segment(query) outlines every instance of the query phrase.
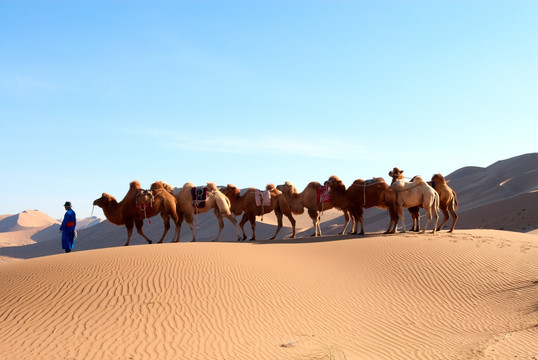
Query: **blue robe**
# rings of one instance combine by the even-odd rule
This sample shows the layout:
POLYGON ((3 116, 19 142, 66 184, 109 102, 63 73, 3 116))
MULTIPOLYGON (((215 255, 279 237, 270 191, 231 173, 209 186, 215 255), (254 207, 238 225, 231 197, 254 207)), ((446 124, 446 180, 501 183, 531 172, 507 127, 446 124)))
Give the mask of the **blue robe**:
POLYGON ((62 232, 62 249, 73 249, 74 245, 75 236, 76 216, 75 212, 71 208, 65 212, 64 218, 60 227, 60 229, 62 232))

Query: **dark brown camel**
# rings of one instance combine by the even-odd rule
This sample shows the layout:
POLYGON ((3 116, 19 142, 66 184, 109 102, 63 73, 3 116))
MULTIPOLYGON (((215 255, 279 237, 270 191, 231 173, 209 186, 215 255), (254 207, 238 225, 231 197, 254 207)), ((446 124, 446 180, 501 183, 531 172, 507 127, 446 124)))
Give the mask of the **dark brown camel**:
POLYGON ((230 200, 233 213, 237 216, 243 214, 240 225, 243 235, 242 241, 247 238, 244 229, 245 222, 249 221, 252 229, 252 236, 251 241, 256 240, 256 216, 261 216, 274 211, 277 218, 278 224, 275 234, 270 239, 275 239, 283 225, 282 219, 284 214, 287 217, 292 225, 292 234, 289 238, 295 238, 295 226, 296 222, 292 215, 287 201, 283 194, 271 184, 267 185, 266 189, 270 194, 270 204, 265 206, 258 206, 256 203, 256 196, 257 190, 253 188, 248 188, 242 196, 239 189, 228 183, 227 187, 221 190, 230 200))
POLYGON ((116 225, 124 225, 127 230, 127 240, 124 246, 128 246, 131 238, 134 226, 136 226, 137 232, 150 244, 153 242, 142 232, 144 217, 139 214, 136 207, 136 198, 138 191, 141 187, 139 182, 135 180, 136 181, 131 182, 129 190, 122 201, 118 203, 116 199, 111 195, 104 193, 103 192, 101 198, 95 200, 92 204, 101 207, 108 221, 116 225))
POLYGON ((367 181, 361 179, 355 180, 353 184, 347 189, 341 180, 336 176, 331 176, 326 182, 330 189, 330 193, 331 201, 336 208, 349 211, 353 220, 352 228, 349 234, 360 234, 364 234, 363 213, 363 208, 376 207, 384 209, 388 209, 390 220, 389 225, 385 233, 395 233, 398 217, 396 211, 396 197, 395 193, 382 178, 377 178, 367 181), (358 233, 358 225, 359 221, 361 225, 361 231, 358 233))
POLYGON ((157 181, 151 185, 150 190, 139 189, 136 198, 137 211, 139 216, 148 217, 148 218, 156 215, 160 213, 164 223, 164 231, 161 238, 157 243, 162 243, 166 235, 170 228, 170 219, 172 219, 175 225, 174 242, 180 237, 178 233, 180 229, 179 217, 177 211, 177 201, 173 194, 173 188, 169 185, 160 181, 157 181))
MULTIPOLYGON (((321 198, 322 186, 319 182, 314 181, 309 183, 301 193, 299 193, 296 187, 290 182, 286 180, 285 184, 279 185, 276 188, 281 191, 286 198, 293 214, 302 214, 306 208, 309 216, 312 220, 315 232, 310 236, 321 236, 320 219, 321 212, 327 210, 332 209, 334 206, 330 199, 324 202, 321 198)), ((346 226, 349 222, 349 213, 344 210, 344 215, 346 226)), ((343 234, 344 230, 340 233, 343 234)))

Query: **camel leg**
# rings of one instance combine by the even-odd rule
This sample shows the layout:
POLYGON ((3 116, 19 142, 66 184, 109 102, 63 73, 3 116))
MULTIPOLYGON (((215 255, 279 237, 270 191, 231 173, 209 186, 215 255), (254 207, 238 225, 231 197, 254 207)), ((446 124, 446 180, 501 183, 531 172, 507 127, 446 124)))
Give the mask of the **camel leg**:
MULTIPOLYGON (((422 233, 425 233, 432 218, 431 207, 427 206, 425 207, 424 207, 426 214, 426 223, 424 228, 422 231, 422 233)), ((434 227, 434 231, 435 233, 435 229, 434 227)))
POLYGON ((420 208, 418 206, 407 208, 412 217, 413 222, 411 231, 415 232, 419 232, 420 230, 420 211, 419 213, 420 208))
POLYGON ((127 232, 127 240, 124 246, 128 246, 132 235, 134 226, 134 222, 131 220, 127 220, 125 225, 127 232))
POLYGON ((160 215, 163 219, 164 225, 164 230, 161 239, 157 242, 159 243, 163 243, 163 241, 166 235, 170 228, 170 218, 167 216, 160 215))
POLYGON ((313 223, 314 230, 314 234, 310 235, 313 236, 311 237, 318 236, 318 229, 319 231, 319 235, 321 232, 319 229, 319 213, 316 211, 310 210, 309 208, 308 213, 308 214, 311 219, 313 223))
POLYGON ((344 219, 345 221, 344 226, 342 230, 339 234, 342 235, 344 235, 348 224, 349 224, 350 220, 350 214, 346 211, 344 211, 344 219))
POLYGON ((275 239, 278 233, 282 227, 283 225, 283 220, 282 222, 283 215, 281 211, 277 208, 275 210, 275 214, 277 217, 278 225, 275 234, 269 239, 271 240, 275 239))
POLYGON ((182 220, 177 222, 176 221, 175 227, 176 225, 176 229, 174 234, 174 238, 173 242, 180 242, 180 233, 182 224, 182 220))
POLYGON ((176 225, 176 231, 174 237, 174 242, 180 242, 180 233, 183 220, 183 214, 179 215, 178 213, 178 218, 175 225, 176 225))
POLYGON ((437 231, 440 231, 446 222, 448 221, 449 217, 449 213, 447 209, 445 208, 441 209, 441 210, 443 214, 443 219, 440 225, 437 227, 437 231))
POLYGON ((291 234, 290 238, 295 238, 296 236, 296 221, 293 217, 291 213, 287 214, 286 215, 290 222, 292 226, 292 236, 291 234))
POLYGON ((237 241, 240 241, 242 238, 239 231, 239 227, 235 218, 232 214, 228 215, 226 217, 233 225, 236 231, 237 239, 237 241))
POLYGON ((391 234, 395 233, 397 225, 398 219, 397 215, 395 211, 391 209, 388 210, 390 220, 389 225, 385 233, 386 234, 391 234))
POLYGON ((242 235, 242 239, 243 241, 247 239, 247 237, 244 230, 244 226, 247 221, 248 221, 248 217, 246 213, 244 213, 240 221, 240 223, 239 225, 242 231, 243 237, 242 235))
POLYGON ((252 239, 251 237, 250 241, 256 241, 256 234, 255 236, 256 228, 256 218, 255 214, 249 214, 248 221, 250 222, 252 231, 252 239))
POLYGON ((432 209, 434 220, 433 228, 432 233, 434 233, 436 232, 437 222, 438 224, 439 215, 436 207, 434 203, 434 207, 433 205, 432 209))
POLYGON ((454 208, 454 202, 452 201, 449 206, 449 209, 451 213, 452 217, 452 225, 450 230, 449 231, 449 232, 453 232, 455 225, 457 221, 458 217, 454 208))
POLYGON ((358 222, 358 215, 356 211, 354 210, 350 210, 352 225, 349 233, 347 234, 349 235, 356 234, 357 232, 359 220, 358 222))
POLYGON ((187 224, 188 224, 192 234, 192 238, 191 242, 196 242, 196 238, 194 222, 193 214, 185 213, 184 215, 184 219, 187 224))
POLYGON ((135 220, 135 224, 138 234, 145 238, 148 243, 148 244, 152 244, 152 241, 144 234, 142 230, 143 224, 143 220, 135 220))
POLYGON ((400 204, 397 210, 397 214, 400 220, 401 220, 402 226, 403 228, 401 232, 404 233, 406 233, 406 230, 404 217, 403 206, 401 205, 400 204))
POLYGON ((213 241, 213 242, 217 242, 219 239, 224 226, 223 218, 218 209, 219 208, 215 208, 214 211, 215 216, 217 217, 219 228, 217 236, 213 241))

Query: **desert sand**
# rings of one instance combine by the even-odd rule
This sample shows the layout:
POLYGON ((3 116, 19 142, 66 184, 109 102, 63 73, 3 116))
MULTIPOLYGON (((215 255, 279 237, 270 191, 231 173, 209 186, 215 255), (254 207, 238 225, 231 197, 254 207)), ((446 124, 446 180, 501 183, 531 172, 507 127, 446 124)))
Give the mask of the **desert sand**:
POLYGON ((0 264, 0 339, 0 356, 7 359, 357 359, 522 359, 538 357, 538 236, 494 230, 460 230, 455 233, 346 236, 238 243, 212 243, 208 242, 130 246, 81 251, 0 264))
MULTIPOLYGON (((198 242, 193 244, 188 226, 182 226, 181 243, 170 243, 173 234, 168 234, 164 244, 148 244, 138 235, 134 235, 129 247, 122 246, 126 238, 125 228, 105 222, 80 230, 74 252, 65 255, 60 248, 57 221, 32 210, 0 219, 0 359, 361 359, 538 359, 538 293, 537 172, 500 162, 486 169, 464 168, 452 179, 460 200, 460 219, 455 232, 381 234, 389 223, 385 212, 368 208, 365 218, 366 236, 338 235, 343 223, 341 211, 329 210, 322 215, 323 237, 312 238, 313 227, 307 215, 297 215, 297 239, 288 239, 291 232, 287 218, 276 241, 236 242, 233 227, 226 221, 221 243, 211 242, 217 231, 216 217, 209 213, 199 217, 198 242), (479 193, 470 183, 497 190, 479 193)), ((276 218, 267 214, 257 227, 257 239, 267 239, 274 234, 276 218)), ((145 223, 144 230, 152 239, 159 239, 163 222, 157 217, 145 223)))

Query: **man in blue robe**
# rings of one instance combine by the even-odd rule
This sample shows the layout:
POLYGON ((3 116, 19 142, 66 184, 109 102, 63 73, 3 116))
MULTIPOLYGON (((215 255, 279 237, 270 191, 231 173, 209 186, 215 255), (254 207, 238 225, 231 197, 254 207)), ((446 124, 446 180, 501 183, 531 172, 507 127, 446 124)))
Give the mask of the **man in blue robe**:
POLYGON ((67 201, 64 205, 66 212, 64 218, 60 227, 60 231, 62 235, 62 247, 66 253, 70 253, 74 246, 75 235, 76 217, 76 213, 72 210, 71 206, 71 202, 67 201))

